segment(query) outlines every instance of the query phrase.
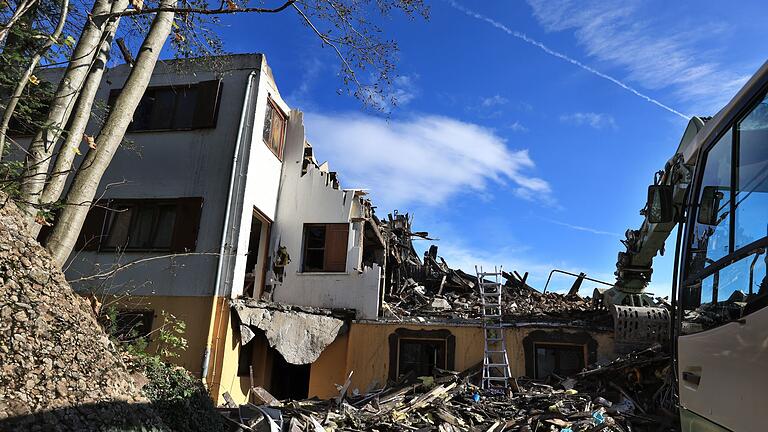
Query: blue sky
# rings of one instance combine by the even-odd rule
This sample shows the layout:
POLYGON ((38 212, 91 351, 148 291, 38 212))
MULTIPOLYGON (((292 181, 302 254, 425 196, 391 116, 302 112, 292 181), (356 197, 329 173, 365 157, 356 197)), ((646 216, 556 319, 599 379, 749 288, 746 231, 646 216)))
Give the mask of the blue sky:
MULTIPOLYGON (((385 32, 399 42, 397 92, 399 104, 386 116, 364 109, 355 98, 339 94, 338 61, 292 13, 268 16, 242 15, 223 19, 226 48, 232 52, 265 52, 281 92, 291 106, 304 111, 309 136, 318 157, 340 173, 343 186, 369 188, 380 217, 395 209, 414 214, 416 227, 438 238, 439 252, 452 266, 471 271, 474 264, 503 265, 505 269, 530 272, 529 282, 542 289, 549 270, 556 268, 585 272, 594 277, 611 280, 624 230, 638 226, 648 184, 676 148, 686 123, 681 114, 713 115, 767 58, 758 43, 768 37, 764 21, 768 7, 763 1, 744 1, 724 9, 721 2, 603 1, 534 0, 522 1, 437 0, 431 3, 431 18, 409 20, 395 15, 381 22, 385 32)), ((668 294, 671 277, 671 258, 658 259, 651 289, 658 294, 668 294)), ((568 287, 572 280, 557 279, 555 289, 568 287)), ((583 295, 593 286, 585 283, 583 295)), ((674 242, 668 241, 670 258, 674 242)))

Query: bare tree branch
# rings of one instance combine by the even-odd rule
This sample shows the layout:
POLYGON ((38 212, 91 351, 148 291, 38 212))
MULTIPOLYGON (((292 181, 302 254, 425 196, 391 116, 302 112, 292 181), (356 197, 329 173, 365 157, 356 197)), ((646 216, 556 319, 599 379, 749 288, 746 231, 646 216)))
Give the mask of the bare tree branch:
POLYGON ((289 0, 277 8, 262 8, 258 7, 236 8, 222 8, 214 9, 196 8, 174 7, 163 7, 140 9, 132 9, 121 12, 110 13, 100 15, 94 18, 108 18, 115 17, 132 16, 156 13, 161 12, 171 12, 179 14, 189 14, 216 15, 240 13, 277 13, 281 12, 294 4, 298 0, 289 0))

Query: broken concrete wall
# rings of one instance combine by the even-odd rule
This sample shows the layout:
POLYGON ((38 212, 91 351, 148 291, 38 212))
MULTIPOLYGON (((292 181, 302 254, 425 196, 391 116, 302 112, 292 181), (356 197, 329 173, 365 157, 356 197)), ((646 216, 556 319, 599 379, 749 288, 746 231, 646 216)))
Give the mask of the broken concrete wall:
POLYGON ((275 223, 272 231, 270 252, 274 260, 280 247, 284 247, 291 260, 282 270, 282 275, 274 275, 266 282, 272 285, 272 300, 283 303, 329 308, 355 309, 359 318, 373 319, 379 314, 381 266, 375 265, 365 268, 361 265, 363 249, 364 221, 370 211, 361 191, 340 189, 335 174, 327 171, 327 164, 305 163, 305 152, 311 153, 311 146, 305 143, 305 132, 302 113, 294 110, 291 115, 287 131, 283 173, 275 223), (349 223, 349 234, 347 240, 346 266, 343 272, 302 272, 304 224, 327 224, 332 223, 349 223))
POLYGON ((240 323, 241 344, 248 344, 255 336, 256 331, 263 331, 271 347, 275 348, 285 359, 289 363, 298 365, 305 364, 310 364, 316 361, 325 348, 334 341, 344 326, 343 320, 327 315, 312 314, 293 310, 278 310, 255 306, 247 306, 241 302, 236 302, 233 307, 239 317, 240 323))

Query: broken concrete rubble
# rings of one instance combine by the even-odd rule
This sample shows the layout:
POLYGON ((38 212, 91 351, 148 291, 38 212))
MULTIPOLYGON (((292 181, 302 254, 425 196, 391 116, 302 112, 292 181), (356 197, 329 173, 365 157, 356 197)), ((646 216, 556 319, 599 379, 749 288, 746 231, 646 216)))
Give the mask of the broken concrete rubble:
MULTIPOLYGON (((413 239, 430 239, 428 233, 412 231, 413 217, 395 212, 381 223, 381 231, 388 242, 387 286, 382 307, 384 318, 402 321, 421 321, 421 316, 433 320, 477 320, 481 318, 481 304, 476 277, 457 269, 452 269, 438 253, 438 247, 433 245, 425 252, 422 260, 413 247, 413 239)), ((601 308, 588 297, 582 298, 576 293, 564 294, 549 292, 543 294, 526 283, 527 275, 521 276, 516 272, 503 272, 506 279, 502 301, 504 322, 538 321, 580 323, 601 327, 611 327, 611 318, 607 311, 601 308)))
MULTIPOLYGON (((514 392, 485 391, 477 387, 479 368, 474 368, 463 373, 440 371, 433 377, 421 377, 416 381, 361 394, 324 401, 310 400, 285 402, 280 409, 279 424, 275 422, 272 430, 306 431, 363 430, 393 431, 412 430, 436 430, 442 432, 471 430, 500 432, 505 431, 527 432, 642 431, 674 429, 660 401, 651 404, 637 394, 637 381, 630 372, 648 374, 643 380, 647 390, 656 389, 655 396, 669 384, 662 378, 669 363, 669 357, 654 349, 630 355, 606 365, 596 366, 574 377, 549 384, 528 380, 517 380, 514 392)), ((269 423, 265 419, 241 416, 237 420, 262 430, 256 425, 269 423)), ((246 413, 261 407, 251 407, 246 413)), ((273 412, 270 418, 278 418, 273 412)))
POLYGON ((315 308, 282 305, 251 300, 234 300, 231 307, 236 312, 240 322, 241 343, 245 345, 251 341, 255 335, 254 330, 263 331, 271 347, 276 349, 289 363, 298 365, 314 363, 326 347, 331 344, 346 327, 343 318, 331 316, 332 311, 315 308))

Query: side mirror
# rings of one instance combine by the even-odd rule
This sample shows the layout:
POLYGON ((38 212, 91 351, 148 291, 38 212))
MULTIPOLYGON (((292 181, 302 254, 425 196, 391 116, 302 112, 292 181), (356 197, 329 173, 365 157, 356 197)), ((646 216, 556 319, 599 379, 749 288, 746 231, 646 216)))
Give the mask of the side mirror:
POLYGON ((697 222, 706 225, 718 225, 718 215, 721 201, 724 197, 724 193, 716 186, 705 186, 703 189, 697 217, 697 222))
POLYGON ((648 200, 646 206, 646 215, 649 223, 669 223, 674 221, 674 215, 675 211, 673 201, 673 186, 669 185, 651 185, 648 189, 648 200))

